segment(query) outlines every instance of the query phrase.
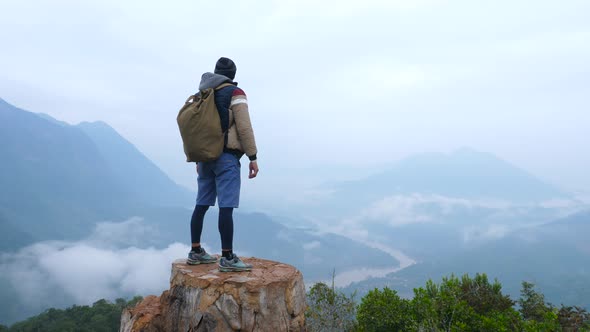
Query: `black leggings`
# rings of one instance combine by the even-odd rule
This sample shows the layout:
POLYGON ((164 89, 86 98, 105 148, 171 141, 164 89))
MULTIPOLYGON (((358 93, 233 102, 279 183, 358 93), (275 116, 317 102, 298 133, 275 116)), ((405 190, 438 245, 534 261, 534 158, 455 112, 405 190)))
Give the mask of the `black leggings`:
MULTIPOLYGON (((221 238, 221 246, 223 250, 233 250, 233 234, 234 230, 233 219, 233 208, 219 208, 218 228, 221 238)), ((204 219, 204 217, 209 207, 206 205, 196 205, 191 220, 191 239, 192 243, 200 243, 204 219)))

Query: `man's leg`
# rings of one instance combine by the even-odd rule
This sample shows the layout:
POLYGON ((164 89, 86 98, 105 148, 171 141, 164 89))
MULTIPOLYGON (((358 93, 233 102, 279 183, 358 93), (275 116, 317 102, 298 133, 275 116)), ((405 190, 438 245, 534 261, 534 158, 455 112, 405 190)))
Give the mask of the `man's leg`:
POLYGON ((204 217, 209 207, 214 205, 217 197, 217 192, 215 175, 214 170, 215 164, 211 162, 199 162, 197 170, 198 170, 198 191, 196 205, 191 220, 191 237, 192 247, 199 246, 200 248, 200 243, 204 217))
POLYGON ((233 216, 233 208, 229 207, 220 207, 219 212, 218 227, 221 238, 222 256, 230 260, 233 256, 233 235, 234 231, 233 216))
POLYGON ((188 255, 187 263, 191 265, 205 263, 212 263, 216 261, 216 259, 207 253, 205 251, 200 245, 204 217, 209 207, 215 204, 215 200, 217 195, 215 181, 215 175, 213 171, 213 164, 206 162, 204 163, 199 163, 198 172, 198 194, 195 208, 191 220, 191 250, 188 255))
POLYGON ((201 247, 200 242, 201 235, 203 224, 205 214, 209 207, 208 205, 201 205, 197 204, 193 213, 191 220, 191 236, 192 248, 188 255, 187 263, 190 265, 213 263, 218 259, 210 255, 201 247))
POLYGON ((218 226, 221 238, 222 246, 222 257, 219 262, 219 268, 221 272, 232 272, 249 271, 252 269, 252 265, 243 262, 238 256, 233 253, 233 233, 234 229, 233 218, 233 207, 220 207, 218 226))
POLYGON ((236 156, 225 152, 218 160, 215 170, 216 178, 216 187, 218 195, 219 214, 218 227, 221 239, 222 256, 230 260, 233 255, 233 209, 238 207, 239 203, 240 185, 240 164, 236 156))
POLYGON ((223 257, 219 260, 220 271, 224 272, 239 271, 251 271, 252 265, 242 262, 233 252, 233 233, 234 228, 233 221, 233 209, 238 207, 239 203, 240 187, 240 163, 236 156, 224 153, 221 158, 217 161, 216 174, 216 181, 218 197, 218 201, 220 209, 219 214, 219 223, 218 225, 222 243, 222 253, 223 257))
POLYGON ((201 248, 200 244, 203 225, 204 221, 204 217, 209 207, 208 205, 196 205, 192 215, 191 222, 191 233, 192 251, 201 252, 201 248))

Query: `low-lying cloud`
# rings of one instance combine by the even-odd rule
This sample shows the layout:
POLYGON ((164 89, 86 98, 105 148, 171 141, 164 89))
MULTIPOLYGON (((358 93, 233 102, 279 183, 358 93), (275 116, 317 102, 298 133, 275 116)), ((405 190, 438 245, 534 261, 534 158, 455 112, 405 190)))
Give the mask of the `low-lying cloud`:
POLYGON ((374 202, 361 210, 354 216, 339 221, 336 225, 324 226, 326 231, 364 240, 368 239, 370 235, 366 227, 371 224, 381 224, 393 227, 401 227, 416 224, 423 224, 442 223, 444 218, 451 215, 459 210, 465 210, 479 208, 501 211, 510 208, 510 203, 502 201, 486 200, 473 200, 443 196, 443 195, 415 193, 407 195, 394 195, 385 197, 374 202))
POLYGON ((95 230, 87 239, 73 242, 56 241, 40 242, 21 249, 17 253, 0 255, 0 272, 6 284, 0 286, 11 288, 18 306, 28 315, 34 314, 50 307, 61 307, 75 304, 88 305, 100 299, 129 298, 136 295, 160 294, 163 290, 168 289, 171 265, 173 260, 184 257, 189 250, 189 246, 179 243, 173 243, 164 248, 138 247, 140 239, 154 231, 151 227, 143 223, 141 219, 136 218, 120 223, 101 223, 96 226, 95 230), (136 244, 126 248, 120 247, 126 240, 136 244))
POLYGON ((425 193, 415 193, 404 195, 393 195, 384 197, 375 201, 349 217, 329 222, 320 221, 315 223, 321 231, 334 233, 349 237, 358 241, 373 242, 380 238, 384 241, 388 241, 386 235, 389 229, 392 233, 408 227, 415 230, 422 226, 427 227, 434 225, 456 232, 457 236, 462 239, 464 243, 478 243, 502 238, 516 230, 528 227, 532 227, 559 219, 581 210, 588 209, 588 204, 580 198, 572 199, 556 199, 526 204, 519 204, 507 201, 494 199, 472 199, 425 193))
POLYGON ((109 221, 97 223, 93 232, 84 242, 94 246, 105 247, 116 247, 120 248, 125 247, 146 247, 146 241, 159 237, 158 230, 154 227, 145 223, 142 218, 134 217, 126 221, 122 222, 113 222, 109 221))
POLYGON ((463 239, 464 243, 485 241, 489 240, 498 239, 502 238, 508 234, 512 231, 507 225, 492 224, 490 225, 478 226, 476 225, 464 228, 463 231, 463 239))
POLYGON ((361 212, 359 218, 371 221, 385 221, 392 226, 401 226, 409 224, 438 222, 437 216, 448 215, 454 212, 458 209, 467 209, 480 208, 502 210, 510 207, 510 203, 504 201, 490 200, 472 200, 445 196, 434 194, 426 194, 417 193, 409 195, 397 195, 389 196, 375 202, 366 209, 361 212))

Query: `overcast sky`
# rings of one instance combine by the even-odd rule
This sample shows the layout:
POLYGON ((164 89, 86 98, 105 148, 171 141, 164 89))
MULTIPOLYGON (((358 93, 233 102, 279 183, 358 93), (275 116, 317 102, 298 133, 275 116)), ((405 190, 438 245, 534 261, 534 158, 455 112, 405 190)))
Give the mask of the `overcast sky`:
POLYGON ((367 168, 389 164, 411 154, 429 151, 448 151, 465 146, 496 154, 546 180, 565 187, 590 191, 590 19, 590 4, 587 0, 555 1, 300 1, 81 1, 8 0, 0 2, 0 97, 19 107, 36 112, 43 112, 70 123, 103 120, 115 128, 178 182, 190 187, 195 179, 193 167, 185 163, 175 115, 188 95, 195 92, 201 73, 212 70, 220 55, 234 59, 238 68, 236 79, 249 96, 250 108, 259 147, 261 176, 289 175, 292 169, 367 168))

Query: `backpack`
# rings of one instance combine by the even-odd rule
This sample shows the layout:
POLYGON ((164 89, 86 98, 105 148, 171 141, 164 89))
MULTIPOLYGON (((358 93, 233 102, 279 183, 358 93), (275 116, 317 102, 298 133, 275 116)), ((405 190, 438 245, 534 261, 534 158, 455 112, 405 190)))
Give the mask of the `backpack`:
POLYGON ((225 142, 225 134, 222 129, 220 118, 215 102, 215 91, 232 84, 224 83, 214 89, 210 88, 202 91, 194 95, 189 96, 184 105, 180 110, 177 117, 177 121, 183 142, 184 151, 188 162, 200 162, 216 160, 222 154, 225 142))

